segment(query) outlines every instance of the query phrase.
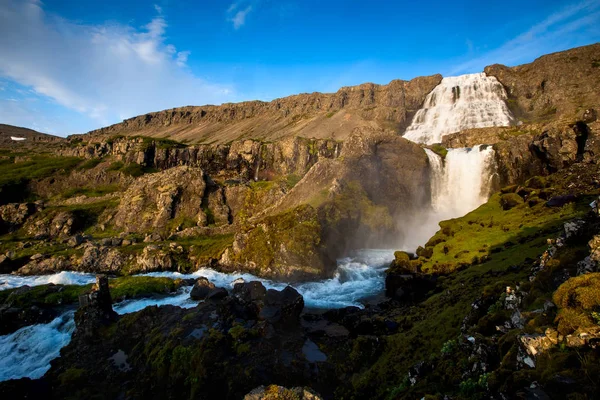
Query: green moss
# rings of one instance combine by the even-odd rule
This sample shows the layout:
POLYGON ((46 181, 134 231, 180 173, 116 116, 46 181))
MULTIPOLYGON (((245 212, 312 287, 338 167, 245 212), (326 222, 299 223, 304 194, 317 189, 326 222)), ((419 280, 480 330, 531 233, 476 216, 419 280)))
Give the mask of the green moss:
MULTIPOLYGON (((475 255, 479 258, 495 257, 493 253, 499 250, 501 246, 509 247, 519 243, 523 243, 522 247, 531 246, 535 249, 548 232, 558 231, 566 221, 585 214, 588 210, 589 198, 582 198, 575 203, 571 203, 561 207, 549 208, 542 204, 536 204, 531 207, 517 206, 505 211, 501 204, 501 198, 508 195, 494 194, 489 201, 464 217, 440 222, 441 229, 432 237, 425 247, 433 248, 433 253, 430 259, 421 258, 423 271, 449 272, 461 267, 471 265, 475 255)), ((513 263, 518 263, 519 256, 513 263)))
POLYGON ((65 372, 61 373, 58 378, 62 385, 70 385, 77 384, 82 381, 86 373, 85 369, 75 368, 68 368, 65 372))
POLYGON ((172 279, 163 277, 131 276, 127 276, 110 280, 109 284, 112 297, 114 301, 120 301, 126 299, 142 297, 154 294, 164 294, 172 292, 179 288, 178 282, 172 279))
POLYGON ((114 171, 121 172, 126 175, 134 177, 139 177, 147 173, 154 173, 158 171, 157 169, 150 167, 143 166, 139 164, 135 163, 131 163, 125 164, 121 161, 117 161, 112 163, 107 169, 107 171, 114 171))
POLYGON ((52 157, 41 155, 35 155, 28 161, 16 163, 6 163, 0 164, 0 205, 12 202, 21 202, 31 198, 36 194, 29 192, 29 181, 45 178, 57 174, 67 174, 77 167, 83 161, 79 158, 73 157, 52 157))
POLYGON ((234 235, 232 234, 224 234, 222 235, 200 236, 178 239, 178 243, 184 246, 189 246, 189 253, 190 257, 195 259, 197 265, 202 265, 207 263, 213 259, 219 259, 224 251, 228 247, 233 243, 234 235))
POLYGON ((69 198, 84 195, 88 197, 100 197, 112 193, 119 191, 119 185, 114 184, 110 185, 100 185, 81 187, 72 188, 65 191, 61 194, 61 198, 69 198))
POLYGON ((444 159, 445 159, 446 155, 447 155, 448 151, 445 147, 440 144, 434 144, 430 146, 428 148, 437 154, 444 159))
POLYGON ((308 205, 302 205, 286 212, 265 218, 255 227, 249 230, 246 245, 242 252, 236 255, 236 261, 245 263, 252 262, 261 267, 285 270, 286 266, 281 264, 281 260, 278 260, 278 254, 284 254, 288 260, 294 260, 295 265, 311 270, 321 244, 320 239, 321 226, 315 209, 308 205))
POLYGON ((583 328, 593 326, 597 324, 595 319, 593 313, 600 311, 600 273, 591 273, 571 278, 561 285, 556 291, 553 296, 553 300, 560 309, 557 317, 558 329, 561 334, 567 334, 571 333, 579 328, 583 328))
POLYGON ((94 158, 83 162, 76 168, 79 170, 87 170, 91 169, 95 167, 102 162, 102 158, 94 158))
POLYGON ((505 210, 509 210, 521 204, 523 204, 523 200, 518 194, 514 193, 507 193, 500 196, 500 203, 504 211, 505 210))

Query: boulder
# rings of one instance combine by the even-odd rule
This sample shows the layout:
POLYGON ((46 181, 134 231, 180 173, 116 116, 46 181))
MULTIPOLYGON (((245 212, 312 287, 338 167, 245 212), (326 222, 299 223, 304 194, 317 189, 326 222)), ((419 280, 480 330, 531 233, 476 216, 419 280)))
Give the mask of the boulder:
POLYGON ((223 288, 219 287, 214 287, 216 288, 211 289, 206 297, 207 300, 220 300, 227 297, 229 294, 227 290, 223 288))
POLYGON ((551 198, 546 202, 546 206, 551 207, 561 207, 569 203, 576 201, 576 196, 571 194, 567 195, 557 196, 551 198))
POLYGON ((386 288, 386 296, 398 300, 405 302, 418 302, 424 300, 429 292, 435 288, 436 277, 423 274, 406 272, 406 270, 389 268, 386 272, 385 286, 386 288))
POLYGON ((261 282, 257 281, 247 282, 235 283, 233 290, 233 295, 240 300, 245 303, 258 302, 263 302, 265 298, 267 291, 261 282))
POLYGON ((264 299, 264 306, 260 311, 259 318, 273 324, 290 325, 298 325, 300 315, 304 307, 304 299, 292 286, 288 286, 281 291, 270 289, 267 292, 264 299))
POLYGON ((208 279, 204 277, 199 277, 196 281, 190 293, 190 297, 195 300, 203 300, 207 298, 211 290, 215 289, 215 285, 208 280, 208 279))

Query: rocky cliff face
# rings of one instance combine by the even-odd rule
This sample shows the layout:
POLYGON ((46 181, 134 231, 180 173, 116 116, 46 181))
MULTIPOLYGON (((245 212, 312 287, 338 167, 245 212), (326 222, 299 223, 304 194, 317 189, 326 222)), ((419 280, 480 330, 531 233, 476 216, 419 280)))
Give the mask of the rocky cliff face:
POLYGON ((594 44, 540 57, 532 63, 514 67, 508 67, 497 64, 485 67, 486 74, 496 77, 506 88, 509 98, 509 106, 517 118, 526 122, 534 122, 545 121, 563 117, 572 118, 581 118, 588 108, 600 109, 600 57, 600 44, 594 44))
POLYGON ((216 106, 183 107, 148 114, 132 118, 121 123, 87 133, 84 137, 89 138, 109 137, 115 135, 142 135, 156 137, 166 137, 190 143, 223 143, 244 138, 271 140, 298 136, 312 138, 334 138, 340 140, 346 138, 354 128, 362 126, 382 126, 402 129, 421 105, 426 95, 441 81, 442 77, 438 75, 416 78, 410 81, 394 80, 387 85, 367 84, 341 88, 338 92, 331 94, 316 93, 296 95, 268 102, 254 101, 216 106))
POLYGON ((340 155, 342 143, 331 139, 308 139, 297 137, 284 139, 273 143, 267 143, 257 140, 241 140, 221 145, 204 145, 186 146, 178 142, 157 140, 146 137, 137 137, 133 138, 121 137, 97 142, 85 143, 68 146, 62 146, 58 153, 63 156, 73 156, 93 159, 111 156, 125 163, 133 163, 162 170, 183 165, 201 168, 205 172, 213 176, 235 177, 241 179, 268 179, 273 176, 294 174, 300 176, 304 175, 320 158, 334 158, 340 155))

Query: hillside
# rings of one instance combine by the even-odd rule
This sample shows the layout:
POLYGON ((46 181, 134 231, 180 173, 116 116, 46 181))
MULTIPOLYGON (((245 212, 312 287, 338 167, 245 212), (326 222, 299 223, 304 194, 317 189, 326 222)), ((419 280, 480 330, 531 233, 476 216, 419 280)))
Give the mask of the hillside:
POLYGON ((30 129, 3 124, 0 124, 0 144, 5 145, 9 145, 12 143, 17 143, 11 139, 11 136, 16 137, 25 138, 25 140, 18 143, 43 142, 54 142, 63 141, 64 139, 57 136, 41 133, 37 131, 30 129))

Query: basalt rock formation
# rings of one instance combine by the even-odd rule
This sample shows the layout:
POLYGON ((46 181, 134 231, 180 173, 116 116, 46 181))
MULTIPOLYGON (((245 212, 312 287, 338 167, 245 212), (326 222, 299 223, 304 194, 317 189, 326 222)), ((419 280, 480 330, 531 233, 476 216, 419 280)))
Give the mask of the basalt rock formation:
POLYGON ((425 97, 441 80, 441 74, 416 78, 410 81, 395 80, 386 85, 366 84, 342 88, 334 94, 315 93, 292 96, 267 102, 254 101, 217 106, 185 107, 152 113, 132 118, 120 123, 88 133, 82 139, 87 140, 118 135, 139 135, 155 137, 163 137, 191 143, 224 143, 245 138, 272 140, 298 136, 302 137, 343 140, 357 127, 375 127, 400 128, 407 125, 413 115, 421 105, 425 97))

